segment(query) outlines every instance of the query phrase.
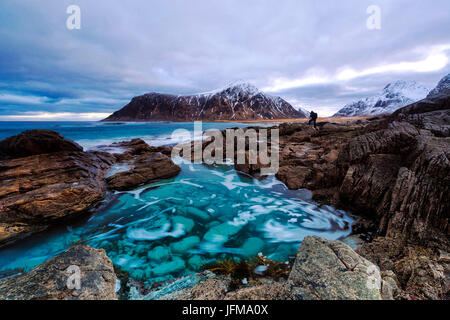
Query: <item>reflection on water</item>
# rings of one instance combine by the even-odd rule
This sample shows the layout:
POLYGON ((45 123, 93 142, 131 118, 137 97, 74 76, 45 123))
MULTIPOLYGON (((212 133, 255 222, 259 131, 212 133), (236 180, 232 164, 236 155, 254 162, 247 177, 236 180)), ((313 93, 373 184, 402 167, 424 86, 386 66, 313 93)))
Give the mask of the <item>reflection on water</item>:
POLYGON ((202 265, 220 258, 231 257, 249 258, 261 252, 274 260, 283 261, 295 253, 304 236, 316 235, 329 239, 338 239, 348 235, 353 221, 346 213, 326 206, 319 207, 308 199, 309 193, 305 191, 290 191, 273 177, 261 181, 237 174, 231 166, 207 166, 191 164, 181 164, 183 170, 178 177, 154 183, 133 191, 114 194, 109 202, 93 216, 27 239, 0 251, 0 270, 19 268, 29 269, 61 252, 74 243, 81 242, 104 249, 115 264, 135 278, 142 280, 158 281, 191 273, 200 269, 202 265))

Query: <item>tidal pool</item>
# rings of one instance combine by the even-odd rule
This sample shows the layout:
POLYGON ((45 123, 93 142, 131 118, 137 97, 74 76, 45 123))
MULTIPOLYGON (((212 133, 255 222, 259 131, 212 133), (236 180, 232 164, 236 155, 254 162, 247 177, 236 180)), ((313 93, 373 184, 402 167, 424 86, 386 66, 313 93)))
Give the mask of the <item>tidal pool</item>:
POLYGON ((110 196, 95 214, 31 237, 0 250, 0 271, 19 269, 28 270, 60 253, 75 243, 85 243, 97 248, 103 248, 116 266, 127 272, 135 279, 152 282, 175 278, 196 272, 205 264, 224 258, 250 258, 261 253, 276 261, 283 261, 295 255, 299 245, 305 236, 316 235, 331 240, 343 238, 350 234, 353 219, 345 212, 326 206, 320 206, 308 199, 308 191, 291 191, 273 177, 262 180, 239 174, 229 165, 213 166, 185 163, 181 163, 182 171, 176 178, 156 182, 129 192, 118 192, 110 196))

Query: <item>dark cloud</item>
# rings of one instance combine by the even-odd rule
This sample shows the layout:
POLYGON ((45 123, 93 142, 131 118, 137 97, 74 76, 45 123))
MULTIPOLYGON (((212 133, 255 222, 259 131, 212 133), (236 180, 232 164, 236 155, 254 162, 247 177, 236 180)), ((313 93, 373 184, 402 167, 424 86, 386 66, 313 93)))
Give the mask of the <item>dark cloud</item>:
POLYGON ((52 1, 15 0, 0 2, 0 111, 1 115, 37 112, 109 113, 119 108, 133 96, 151 91, 186 93, 208 91, 239 79, 247 80, 299 106, 312 107, 325 114, 329 114, 350 102, 381 91, 387 83, 400 79, 415 80, 431 88, 444 75, 450 72, 450 20, 448 16, 450 4, 449 0, 419 0, 375 1, 381 9, 381 30, 368 30, 366 26, 367 8, 374 1, 358 0, 335 1, 261 0, 239 0, 220 1, 200 0, 144 1, 72 0, 52 1), (80 5, 82 15, 82 29, 70 31, 66 27, 66 8, 72 4, 80 5))

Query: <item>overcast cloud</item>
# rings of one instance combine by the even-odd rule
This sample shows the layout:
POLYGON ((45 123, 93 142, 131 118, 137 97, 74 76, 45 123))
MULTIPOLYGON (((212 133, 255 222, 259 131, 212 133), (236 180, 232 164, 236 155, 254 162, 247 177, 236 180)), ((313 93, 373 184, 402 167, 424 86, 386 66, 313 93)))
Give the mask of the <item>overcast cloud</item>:
POLYGON ((66 0, 1 0, 0 8, 0 120, 45 119, 99 119, 122 107, 134 96, 153 91, 182 94, 208 91, 238 80, 245 80, 272 94, 281 96, 294 105, 316 110, 321 115, 330 115, 351 101, 380 92, 387 83, 397 80, 414 80, 432 89, 442 77, 450 72, 450 0, 345 0, 341 1, 329 0, 238 0, 154 0, 150 1, 66 0), (66 25, 66 9, 71 3, 81 7, 81 30, 67 30, 66 25), (370 30, 366 27, 367 7, 374 4, 381 8, 381 30, 370 30))

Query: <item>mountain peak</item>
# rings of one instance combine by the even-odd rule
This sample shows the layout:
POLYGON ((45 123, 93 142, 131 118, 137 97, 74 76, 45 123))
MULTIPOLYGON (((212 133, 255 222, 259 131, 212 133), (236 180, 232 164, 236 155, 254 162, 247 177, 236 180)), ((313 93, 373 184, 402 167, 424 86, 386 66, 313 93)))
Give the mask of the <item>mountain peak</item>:
POLYGON ((448 74, 440 80, 436 88, 435 88, 429 93, 428 97, 434 96, 438 94, 443 93, 450 94, 450 74, 448 74))
POLYGON ((210 120, 212 121, 219 120, 253 120, 299 118, 303 118, 308 115, 303 112, 297 110, 282 98, 268 95, 260 91, 253 85, 244 81, 238 81, 232 83, 225 87, 213 91, 190 95, 176 95, 152 93, 133 98, 130 103, 107 118, 106 121, 184 121, 210 120))
POLYGON ((426 97, 429 89, 414 81, 406 80, 399 80, 386 85, 380 95, 376 95, 347 105, 336 113, 334 116, 350 116, 371 115, 375 115, 387 113, 392 113, 398 109, 420 100, 426 97))
POLYGON ((253 96, 259 93, 260 93, 259 89, 255 86, 248 82, 242 80, 238 80, 229 84, 228 85, 218 89, 198 94, 201 95, 211 95, 227 93, 232 94, 237 94, 253 96))

